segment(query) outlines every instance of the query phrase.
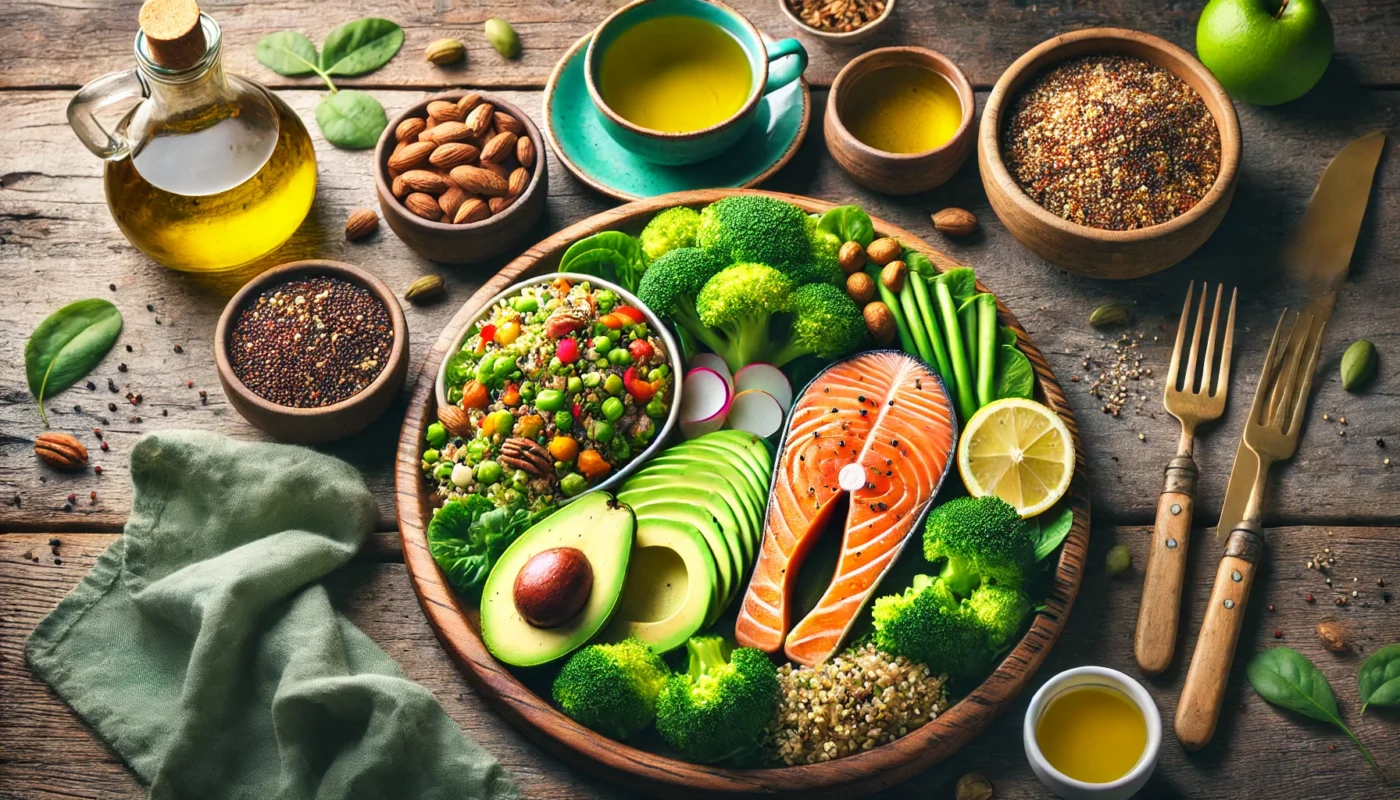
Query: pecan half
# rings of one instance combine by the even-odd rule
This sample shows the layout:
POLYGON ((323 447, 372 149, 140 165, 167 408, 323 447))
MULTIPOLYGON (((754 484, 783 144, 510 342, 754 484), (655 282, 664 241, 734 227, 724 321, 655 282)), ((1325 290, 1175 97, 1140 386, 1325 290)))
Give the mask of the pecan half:
POLYGON ((43 433, 36 437, 34 449, 39 458, 52 467, 59 469, 80 469, 88 463, 88 451, 74 436, 62 433, 43 433))
POLYGON ((537 442, 523 437, 512 437, 503 443, 499 461, 505 466, 515 469, 519 469, 538 477, 552 476, 554 460, 545 447, 537 442))

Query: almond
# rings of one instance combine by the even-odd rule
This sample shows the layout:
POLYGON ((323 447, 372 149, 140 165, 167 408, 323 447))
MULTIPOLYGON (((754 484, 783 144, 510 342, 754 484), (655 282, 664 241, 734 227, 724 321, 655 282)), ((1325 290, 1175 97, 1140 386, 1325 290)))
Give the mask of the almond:
POLYGON ((882 301, 874 301, 864 305, 863 314, 870 336, 877 344, 887 345, 893 341, 897 332, 895 322, 889 308, 882 301))
POLYGON ((441 218, 442 212, 437 201, 432 195, 420 192, 409 193, 402 202, 409 211, 425 219, 436 221, 441 218))
POLYGON ((481 221, 487 219, 491 213, 489 206, 479 198, 470 197, 458 209, 453 219, 454 224, 467 224, 481 221))
POLYGON ((465 118, 466 110, 460 108, 456 102, 437 100, 429 103, 426 108, 429 115, 444 121, 461 121, 465 118))
POLYGON ((467 198, 466 193, 456 186, 451 186, 438 197, 437 202, 443 213, 445 218, 452 219, 461 205, 467 198))
POLYGON ((387 164, 390 169, 403 171, 412 169, 426 163, 435 146, 430 142, 416 142, 408 144, 401 143, 401 149, 396 150, 389 158, 387 164))
POLYGON ((418 141, 434 142, 434 129, 432 126, 428 126, 425 120, 425 129, 418 134, 418 141))
POLYGON ((493 173, 499 177, 504 181, 508 181, 510 173, 503 164, 486 161, 482 161, 479 165, 481 168, 493 173))
POLYGON ((454 167, 473 162, 478 158, 480 151, 474 145, 458 142, 449 142, 436 147, 428 158, 431 165, 443 170, 449 170, 454 167))
POLYGON ((467 439, 472 438, 475 434, 467 413, 461 408, 455 405, 449 405, 438 408, 438 419, 452 436, 467 439))
POLYGON ((488 208, 492 214, 499 214, 511 205, 515 199, 512 195, 505 197, 491 197, 488 201, 488 208))
POLYGON ((464 165, 453 168, 450 173, 452 180, 469 193, 486 196, 504 196, 508 191, 508 184, 506 180, 491 170, 464 165))
POLYGON ((890 262, 900 258, 902 254, 902 247, 894 238, 884 237, 873 241, 866 249, 868 258, 878 265, 883 267, 890 262))
POLYGON ((524 135, 526 131, 525 126, 520 121, 510 114, 504 112, 496 111, 493 117, 494 126, 500 131, 507 131, 515 134, 518 136, 524 135))
POLYGON ((514 154, 518 138, 515 134, 505 130, 489 140, 481 152, 481 160, 499 164, 514 154))
POLYGON ((471 131, 470 137, 479 137, 484 134, 493 121, 494 107, 489 103, 481 103, 470 111, 464 121, 465 126, 471 131))
POLYGON ((978 221, 975 215, 961 208, 951 207, 942 210, 932 215, 932 221, 936 230, 948 236, 963 236, 968 235, 976 231, 978 227, 978 221))
POLYGON ((397 127, 395 132, 395 136, 398 141, 402 142, 415 140, 427 127, 426 120, 419 118, 411 117, 402 121, 397 127))
POLYGON ((88 453, 85 447, 74 437, 68 434, 48 432, 35 437, 34 449, 37 456, 50 466, 59 469, 80 469, 88 463, 88 453))
POLYGON ((481 102, 481 95, 476 92, 469 92, 457 101, 457 105, 463 114, 463 118, 481 102))
POLYGON ((531 138, 527 137, 520 137, 516 144, 516 155, 517 159, 522 166, 528 168, 533 168, 537 155, 535 146, 531 138))
POLYGON ((391 187, 391 191, 394 196, 401 199, 410 192, 401 174, 393 177, 391 187))
POLYGON ((432 128, 432 140, 438 143, 458 142, 473 138, 475 134, 466 123, 453 121, 444 123, 432 128))
POLYGON ((441 174, 433 171, 417 169, 405 172, 402 176, 405 184, 411 192, 419 192, 435 195, 445 192, 449 185, 448 180, 441 174))
POLYGON ((345 227, 345 237, 347 241, 358 241, 369 236, 377 229, 379 222, 378 217, 374 211, 366 208, 360 208, 353 211, 348 218, 345 227))
POLYGON ((530 171, 523 167, 518 167, 509 174, 508 181, 508 195, 512 197, 520 196, 527 187, 531 176, 530 171))

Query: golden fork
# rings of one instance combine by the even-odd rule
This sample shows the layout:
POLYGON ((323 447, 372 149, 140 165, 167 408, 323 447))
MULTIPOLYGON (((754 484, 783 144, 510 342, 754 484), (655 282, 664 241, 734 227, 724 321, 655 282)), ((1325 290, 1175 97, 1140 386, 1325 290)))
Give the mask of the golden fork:
POLYGON ((1180 698, 1175 723, 1177 738, 1188 751, 1203 748, 1214 734, 1257 565, 1264 551, 1260 520, 1270 467, 1277 461, 1290 459, 1295 453, 1326 323, 1305 312, 1293 316, 1285 309, 1272 340, 1243 436, 1244 443, 1261 461, 1241 523, 1230 533, 1180 698))
POLYGON ((1174 653, 1193 512, 1193 494, 1198 471, 1193 458, 1196 426, 1219 418, 1225 409, 1229 382, 1237 290, 1232 291, 1217 374, 1212 372, 1224 286, 1218 285, 1199 380, 1197 374, 1202 329, 1205 323, 1209 285, 1204 283, 1183 377, 1180 369, 1192 306, 1194 282, 1188 286, 1167 381, 1164 406, 1182 425, 1177 453, 1165 469, 1164 487, 1159 499, 1147 564, 1135 638, 1135 656, 1141 671, 1149 675, 1156 675, 1168 668, 1174 653))

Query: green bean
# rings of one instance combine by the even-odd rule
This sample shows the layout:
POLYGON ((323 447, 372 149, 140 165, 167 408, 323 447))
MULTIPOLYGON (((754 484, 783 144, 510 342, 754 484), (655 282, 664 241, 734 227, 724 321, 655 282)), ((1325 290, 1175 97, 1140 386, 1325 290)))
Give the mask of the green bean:
POLYGON ((949 358, 946 342, 937 321, 937 315, 929 292, 927 280, 923 274, 911 271, 908 275, 908 280, 913 284, 916 301, 921 319, 927 331, 934 354, 934 363, 950 395, 955 391, 956 383, 949 358))
POLYGON ((948 342, 950 358, 956 382, 955 402, 960 416, 965 423, 977 409, 973 388, 973 380, 963 341, 958 315, 950 290, 944 281, 938 279, 934 284, 935 296, 937 300, 941 319, 948 342))
POLYGON ((977 306, 978 344, 977 357, 977 396, 979 407, 988 405, 995 400, 994 387, 996 368, 997 338, 997 310, 995 297, 989 293, 976 294, 977 306))

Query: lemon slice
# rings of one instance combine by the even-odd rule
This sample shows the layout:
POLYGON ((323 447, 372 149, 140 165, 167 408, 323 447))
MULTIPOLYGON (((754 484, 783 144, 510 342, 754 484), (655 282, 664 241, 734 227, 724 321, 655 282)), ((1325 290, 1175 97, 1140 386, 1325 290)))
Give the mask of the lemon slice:
POLYGON ((991 403, 977 411, 966 424, 958 450, 958 468, 967 490, 974 497, 995 495, 1015 507, 1024 519, 1045 512, 1067 492, 1074 472, 1075 460, 1072 438, 1067 427, 1055 412, 1040 403, 1023 399, 1003 399, 991 403))

